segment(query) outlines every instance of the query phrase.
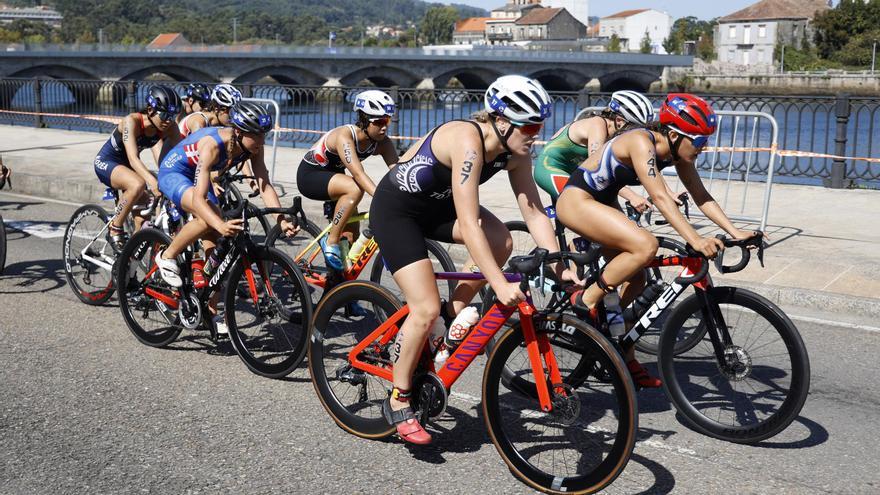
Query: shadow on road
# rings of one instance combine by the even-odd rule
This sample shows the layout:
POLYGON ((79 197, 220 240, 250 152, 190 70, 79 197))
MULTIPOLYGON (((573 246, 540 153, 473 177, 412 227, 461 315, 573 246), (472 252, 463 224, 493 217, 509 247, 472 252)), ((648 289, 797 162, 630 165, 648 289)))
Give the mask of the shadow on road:
POLYGON ((807 431, 808 435, 800 440, 782 441, 775 441, 772 439, 756 444, 755 446, 771 449, 797 449, 813 447, 820 445, 826 442, 830 436, 828 430, 816 422, 800 415, 787 430, 779 435, 784 435, 790 431, 798 423, 802 425, 807 431))
POLYGON ((42 205, 46 203, 41 202, 9 201, 0 201, 0 211, 17 211, 24 210, 27 206, 42 205))
POLYGON ((0 294, 7 293, 13 294, 30 293, 47 293, 66 284, 62 259, 53 259, 51 260, 43 260, 27 261, 6 265, 2 278, 7 281, 12 281, 13 290, 0 290, 0 294))

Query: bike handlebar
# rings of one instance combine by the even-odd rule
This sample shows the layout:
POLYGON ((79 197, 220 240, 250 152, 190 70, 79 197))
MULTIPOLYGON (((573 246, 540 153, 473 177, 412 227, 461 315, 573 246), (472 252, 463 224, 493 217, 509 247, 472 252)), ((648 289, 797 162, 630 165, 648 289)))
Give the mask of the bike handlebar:
POLYGON ((751 247, 757 248, 757 257, 762 267, 764 267, 763 257, 764 249, 763 232, 759 231, 755 235, 749 238, 740 240, 729 239, 720 234, 715 237, 723 241, 725 247, 736 247, 740 248, 741 254, 741 258, 739 262, 731 266, 723 265, 724 251, 720 252, 714 261, 717 270, 721 273, 734 273, 742 270, 748 265, 751 255, 751 247))
MULTIPOLYGON (((635 208, 630 201, 625 201, 626 214, 629 219, 641 226, 641 218, 644 214, 646 223, 650 226, 652 217, 652 210, 648 209, 643 213, 639 213, 635 208)), ((676 197, 681 201, 684 215, 688 220, 690 219, 689 212, 689 196, 687 192, 682 192, 676 197)), ((654 225, 667 225, 669 222, 665 219, 654 220, 654 225)), ((647 199, 649 203, 654 204, 652 199, 649 196, 647 199)))
POLYGON ((578 268, 578 273, 581 273, 583 267, 596 261, 601 253, 601 247, 597 246, 592 246, 588 252, 573 252, 563 251, 551 253, 547 250, 542 248, 537 248, 531 255, 516 256, 510 259, 508 266, 505 272, 510 272, 522 275, 520 283, 520 288, 524 291, 528 290, 528 276, 538 273, 539 279, 539 283, 542 287, 545 279, 544 266, 547 264, 568 260, 573 262, 578 268))

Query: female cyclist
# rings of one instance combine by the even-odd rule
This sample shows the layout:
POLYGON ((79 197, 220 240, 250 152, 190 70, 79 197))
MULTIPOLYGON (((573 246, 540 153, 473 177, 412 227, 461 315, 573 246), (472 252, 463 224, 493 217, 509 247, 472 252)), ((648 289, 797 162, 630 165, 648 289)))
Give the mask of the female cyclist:
MULTIPOLYGON (((139 201, 148 186, 153 195, 159 197, 160 192, 157 179, 140 159, 140 153, 145 149, 150 148, 156 163, 160 163, 166 153, 176 145, 180 138, 180 132, 174 119, 181 108, 179 96, 171 89, 165 86, 158 85, 150 88, 146 97, 146 107, 138 113, 128 114, 114 130, 110 138, 102 147, 94 161, 95 173, 103 184, 115 190, 123 191, 122 197, 119 201, 109 227, 111 241, 115 247, 120 248, 124 245, 128 237, 123 228, 124 221, 135 203, 139 201)), ((136 219, 138 228, 141 220, 136 219)))
MULTIPOLYGON (((642 184, 657 207, 670 224, 694 249, 712 259, 724 245, 715 237, 703 237, 687 222, 669 193, 661 174, 661 169, 674 164, 679 178, 701 211, 711 220, 737 240, 755 235, 736 228, 703 185, 694 164, 700 152, 716 129, 716 116, 710 106, 701 98, 687 94, 669 94, 660 110, 660 122, 647 129, 630 130, 611 139, 600 152, 593 155, 573 173, 557 202, 557 216, 567 228, 605 247, 604 257, 609 261, 597 283, 572 295, 572 303, 582 316, 596 320, 595 304, 606 294, 628 281, 621 295, 621 306, 626 307, 641 291, 645 284, 643 269, 656 255, 658 243, 654 236, 627 219, 616 200, 620 187, 642 184)), ((660 387, 661 381, 650 376, 630 351, 626 357, 635 382, 642 387, 660 387)))
MULTIPOLYGON (((405 153, 401 162, 382 179, 376 189, 371 207, 371 225, 385 261, 409 306, 410 312, 400 331, 402 340, 398 358, 394 366, 392 395, 383 405, 383 414, 406 442, 428 444, 432 439, 415 418, 409 403, 413 372, 431 325, 441 312, 440 298, 424 238, 465 244, 471 256, 465 267, 476 263, 502 304, 515 305, 526 298, 517 284, 507 282, 499 266, 507 260, 512 248, 511 236, 501 221, 479 204, 478 187, 500 171, 506 170, 520 210, 538 246, 554 251, 558 250, 553 228, 544 212, 531 172, 531 148, 546 118, 550 116, 552 104, 549 96, 537 81, 521 76, 502 76, 491 84, 484 97, 485 112, 475 115, 473 119, 452 121, 435 128, 405 153)), ((480 288, 481 282, 460 282, 444 310, 444 321, 465 307, 480 288)), ((557 267, 557 273, 568 280, 576 280, 572 274, 557 267)))
MULTIPOLYGON (((173 149, 163 161, 159 171, 159 186, 163 193, 180 209, 193 214, 195 218, 184 226, 166 249, 155 254, 162 279, 172 287, 180 287, 182 283, 176 258, 182 251, 198 238, 207 238, 203 245, 206 251, 211 251, 218 235, 231 236, 242 229, 242 219, 225 221, 221 218, 217 199, 211 187, 211 172, 217 170, 220 174, 250 159, 262 198, 267 207, 281 207, 276 191, 269 181, 268 174, 263 157, 263 147, 265 135, 273 127, 272 118, 264 107, 251 102, 241 102, 232 107, 230 114, 230 128, 208 127, 195 132, 173 149)), ((296 232, 295 226, 282 215, 276 215, 281 228, 288 236, 296 232)))
POLYGON ((177 119, 178 125, 190 115, 201 112, 205 110, 210 102, 211 90, 208 86, 202 83, 190 83, 187 87, 184 94, 181 99, 183 103, 183 111, 177 119))
MULTIPOLYGON (((180 121, 179 125, 181 133, 181 139, 185 138, 190 134, 202 128, 212 126, 220 126, 220 122, 219 113, 215 107, 210 104, 210 93, 205 85, 201 84, 191 84, 187 94, 189 94, 193 86, 199 86, 191 92, 193 95, 198 94, 200 98, 204 96, 203 104, 196 103, 192 108, 199 108, 184 116, 180 121)), ((188 99, 193 99, 193 96, 188 96, 188 99)))
MULTIPOLYGON (((591 155, 595 154, 610 137, 624 129, 636 126, 643 127, 652 123, 655 118, 654 108, 649 99, 642 94, 632 91, 617 91, 612 94, 608 108, 597 115, 575 121, 559 130, 547 143, 535 161, 533 173, 536 183, 551 196, 551 200, 555 203, 562 191, 571 173, 591 155)), ((649 206, 645 198, 626 187, 620 189, 620 196, 629 201, 640 213, 649 206)))
MULTIPOLYGON (((361 161, 372 155, 381 155, 389 167, 397 163, 398 157, 395 147, 386 134, 388 125, 395 110, 394 100, 387 94, 378 90, 369 90, 356 95, 354 109, 357 115, 357 124, 340 126, 324 134, 306 154, 300 164, 297 173, 297 186, 303 196, 310 199, 336 202, 332 226, 322 246, 328 265, 337 270, 343 270, 342 253, 339 244, 340 237, 348 219, 355 211, 364 194, 375 195, 376 185, 364 169, 361 161), (344 173, 349 170, 351 177, 344 173)), ((358 227, 354 225, 352 234, 356 237, 358 227)))
POLYGON ((230 110, 233 106, 241 101, 242 97, 241 92, 232 85, 223 83, 225 84, 219 84, 211 91, 211 101, 206 109, 217 117, 218 124, 210 124, 213 125, 219 125, 228 126, 230 118, 230 110))

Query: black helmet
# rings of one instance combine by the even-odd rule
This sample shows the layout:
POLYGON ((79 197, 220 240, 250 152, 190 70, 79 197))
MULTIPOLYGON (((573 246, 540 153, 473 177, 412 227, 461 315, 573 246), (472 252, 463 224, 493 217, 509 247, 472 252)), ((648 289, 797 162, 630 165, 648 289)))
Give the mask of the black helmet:
POLYGON ((158 112, 164 113, 170 115, 175 115, 179 113, 181 109, 181 101, 177 93, 168 87, 163 85, 155 85, 150 88, 147 94, 146 101, 148 107, 154 109, 158 112))
POLYGON ((246 133, 261 134, 265 134, 274 128, 272 118, 267 109, 263 106, 252 102, 242 101, 232 106, 230 113, 230 124, 234 127, 246 133))
POLYGON ((190 83, 186 89, 186 97, 191 98, 202 103, 204 105, 208 104, 211 100, 211 90, 205 83, 190 83))

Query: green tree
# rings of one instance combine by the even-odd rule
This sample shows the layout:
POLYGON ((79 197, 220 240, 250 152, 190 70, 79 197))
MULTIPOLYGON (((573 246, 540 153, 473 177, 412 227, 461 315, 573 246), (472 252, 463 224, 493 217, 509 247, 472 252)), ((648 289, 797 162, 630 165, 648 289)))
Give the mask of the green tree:
POLYGON ((826 10, 815 17, 813 21, 815 32, 814 39, 818 55, 822 58, 832 59, 836 56, 840 58, 846 58, 846 54, 837 55, 855 38, 864 33, 877 29, 880 24, 880 0, 871 0, 867 2, 863 0, 842 0, 835 8, 826 10))
POLYGON ((664 49, 671 54, 684 54, 684 45, 686 41, 692 41, 697 42, 697 51, 699 57, 707 61, 707 56, 714 58, 714 31, 717 21, 704 21, 692 16, 676 19, 673 25, 669 35, 663 42, 664 49), (703 51, 705 56, 700 55, 700 46, 701 42, 704 46, 703 51), (709 54, 711 47, 711 56, 709 54))
POLYGON ((427 44, 446 44, 451 43, 455 23, 459 18, 458 10, 455 7, 447 6, 441 7, 432 7, 426 12, 419 25, 420 34, 427 44))
POLYGON ((607 51, 616 53, 621 51, 621 42, 619 37, 616 33, 611 36, 608 44, 607 51))
POLYGON ((649 34, 647 30, 644 35, 640 42, 640 53, 647 54, 652 53, 653 49, 652 48, 652 41, 649 34))

